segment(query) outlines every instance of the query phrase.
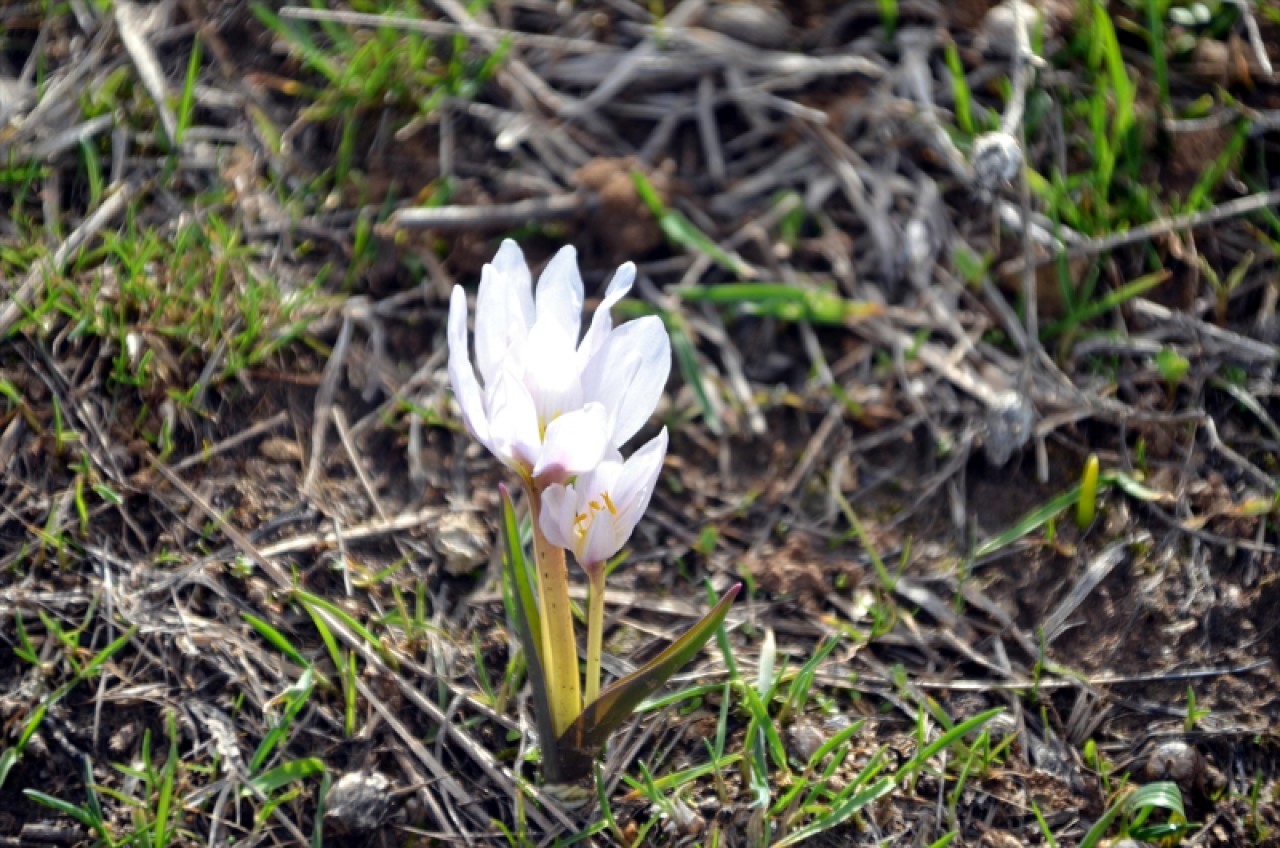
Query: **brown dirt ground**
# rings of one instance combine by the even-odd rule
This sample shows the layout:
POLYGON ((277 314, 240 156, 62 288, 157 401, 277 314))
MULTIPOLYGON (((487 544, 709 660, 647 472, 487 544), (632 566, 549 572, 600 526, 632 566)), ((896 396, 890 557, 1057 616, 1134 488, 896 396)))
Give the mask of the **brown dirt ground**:
MULTIPOLYGON (((644 653, 680 629, 709 578, 719 590, 745 576, 756 590, 731 617, 733 649, 753 668, 766 630, 776 633, 780 653, 798 665, 840 624, 866 635, 873 605, 892 611, 892 621, 871 640, 843 639, 817 678, 830 709, 791 717, 782 727, 792 757, 856 718, 868 723, 832 783, 848 780, 879 751, 904 761, 917 749, 916 710, 931 702, 957 720, 1003 705, 1017 735, 1007 759, 969 781, 956 802, 956 821, 937 820, 938 798, 955 784, 930 774, 826 839, 828 844, 919 843, 955 828, 958 845, 1042 844, 1033 802, 1064 845, 1074 844, 1114 799, 1080 752, 1087 740, 1137 781, 1176 779, 1201 845, 1280 845, 1280 578, 1273 513, 1246 510, 1248 499, 1273 495, 1185 424, 1149 418, 1193 409, 1213 416, 1222 441, 1273 474, 1267 435, 1250 414, 1198 384, 1169 395, 1148 364, 1125 367, 1108 393, 1151 415, 1135 422, 1082 422, 1048 434, 1046 480, 1039 479, 1033 442, 998 467, 981 455, 980 407, 946 388, 919 360, 904 364, 903 380, 937 380, 924 417, 885 357, 892 352, 863 329, 819 329, 815 336, 829 363, 852 362, 842 379, 883 389, 826 430, 832 396, 812 388, 805 341, 793 323, 739 316, 726 330, 751 360, 757 394, 767 396, 764 434, 751 434, 746 410, 729 403, 724 436, 708 430, 683 378, 674 378, 664 416, 677 423, 665 486, 632 544, 638 555, 616 573, 611 645, 644 653), (1074 484, 1090 451, 1112 468, 1133 467, 1137 433, 1146 442, 1147 483, 1175 501, 1149 504, 1110 489, 1091 528, 1079 532, 1068 514, 983 561, 968 562, 966 552, 1074 484), (906 555, 899 584, 885 588, 834 502, 847 497, 891 571, 906 555), (1101 555, 1120 542, 1118 557, 1049 638, 1041 630, 1101 555), (1185 773, 1161 758, 1167 743, 1189 744, 1193 757, 1185 773), (937 428, 966 446, 958 463, 937 448, 937 428), (1205 717, 1187 728, 1189 690, 1205 717), (1256 819, 1247 798, 1255 782, 1263 799, 1256 819), (709 550, 697 537, 708 526, 717 532, 709 550), (792 477, 806 457, 816 470, 792 477)), ((77 475, 51 432, 50 387, 95 411, 103 449, 114 449, 123 507, 95 509, 91 534, 61 553, 45 549, 3 575, 5 641, 14 645, 19 613, 52 659, 36 667, 0 651, 0 748, 12 745, 39 702, 131 622, 140 630, 98 681, 77 686, 53 706, 0 792, 0 837, 7 844, 81 844, 88 835, 21 793, 34 788, 82 804, 87 765, 96 783, 119 786, 112 764, 136 761, 146 734, 160 752, 173 715, 185 756, 229 771, 185 774, 182 842, 203 845, 212 827, 208 788, 243 766, 216 745, 252 754, 283 683, 297 675, 255 635, 244 614, 269 619, 330 677, 337 675, 307 613, 259 568, 246 567, 235 527, 307 590, 366 620, 387 617, 402 599, 428 607, 433 628, 393 647, 410 662, 398 673, 363 662, 359 734, 343 734, 339 692, 322 688, 286 747, 290 757, 319 757, 333 775, 368 768, 391 774, 399 791, 393 827, 359 838, 331 833, 333 844, 434 844, 396 828, 435 822, 420 787, 439 780, 413 764, 375 699, 466 786, 483 818, 513 822, 504 790, 414 702, 407 687, 447 710, 497 762, 510 766, 519 751, 517 704, 495 718, 476 706, 476 649, 492 675, 512 649, 494 587, 493 524, 477 540, 479 559, 458 566, 440 517, 465 503, 491 518, 503 475, 452 421, 412 434, 411 415, 385 402, 439 348, 448 280, 471 283, 494 250, 494 231, 390 238, 353 293, 378 303, 414 287, 403 263, 429 252, 441 273, 387 317, 383 347, 360 340, 345 363, 336 402, 359 435, 348 451, 331 429, 323 456, 310 454, 317 395, 340 318, 317 326, 312 341, 213 389, 208 416, 183 419, 171 459, 184 486, 153 466, 139 429, 155 430, 164 391, 105 393, 108 352, 102 340, 24 330, 2 343, 3 373, 32 405, 0 418, 0 432, 27 411, 39 422, 8 455, 3 548, 11 554, 32 541, 50 502, 71 489, 77 475), (86 627, 76 650, 58 651, 36 612, 86 627), (271 428, 207 459, 201 453, 265 421, 271 428), (382 516, 422 516, 390 530, 382 516), (396 567, 393 581, 360 579, 396 567)), ((626 216, 643 217, 616 178, 622 157, 595 156, 577 174, 581 186, 604 194, 602 216, 576 219, 572 235, 594 277, 622 257, 658 265, 669 250, 648 218, 623 232, 626 216)), ((608 771, 654 756, 654 773, 701 763, 720 708, 712 698, 687 714, 643 718, 629 733, 646 741, 629 760, 615 750, 608 771)), ((754 826, 749 788, 731 774, 723 790, 703 782, 686 801, 697 815, 650 840, 693 845, 713 827, 741 845, 754 826)), ((415 197, 438 176, 438 137, 432 129, 388 157, 360 163, 375 189, 415 197)), ((213 24, 243 74, 299 74, 236 3, 213 24)), ((292 844, 284 819, 306 824, 317 799, 304 792, 264 826, 252 826, 256 803, 233 792, 219 811, 227 837, 252 835, 256 844, 292 844)), ((677 135, 654 182, 693 209, 713 192, 680 154, 698 150, 693 132, 677 135)), ((1154 179, 1182 187, 1225 141, 1218 132, 1178 140, 1154 179)), ((1227 325, 1250 337, 1263 335, 1250 322, 1276 269, 1270 255, 1251 289, 1232 302, 1227 325)), ((514 199, 498 182, 472 174, 458 180, 452 203, 477 207, 514 199)), ((861 79, 842 90, 809 90, 799 100, 831 110, 858 105, 873 86, 861 79)), ((624 834, 634 834, 655 812, 621 787, 613 806, 624 834)), ((961 3, 950 23, 913 11, 966 37, 991 4, 961 3)), ((319 168, 333 152, 337 127, 321 123, 304 138, 319 168)), ((305 274, 350 248, 319 239, 299 266, 305 274)), ((549 227, 525 244, 532 262, 543 262, 565 230, 549 227)), ((848 208, 834 219, 844 248, 867 241, 848 208)), ((789 14, 808 32, 835 4, 811 2, 789 14)), ((1280 105, 1280 88, 1259 82, 1244 95, 1258 108, 1280 105)), ((700 351, 707 373, 724 374, 723 351, 703 336, 700 351)), ((691 675, 723 680, 723 666, 711 650, 691 675)), ((829 244, 816 235, 793 256, 829 257, 829 244)), ((1173 304, 1204 296, 1204 280, 1191 274, 1187 296, 1157 298, 1173 304)), ((438 374, 424 402, 446 413, 438 374)), ((735 713, 731 748, 745 745, 742 716, 735 713)), ((492 140, 470 125, 464 138, 479 146, 492 140)), ((1137 250, 1112 264, 1140 265, 1137 250)))

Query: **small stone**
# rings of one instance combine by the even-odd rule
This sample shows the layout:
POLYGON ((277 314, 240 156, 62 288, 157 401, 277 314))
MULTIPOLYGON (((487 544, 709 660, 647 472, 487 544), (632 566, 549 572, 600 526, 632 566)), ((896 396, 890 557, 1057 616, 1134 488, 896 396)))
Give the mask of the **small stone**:
POLYGON ((761 48, 778 49, 786 47, 791 42, 791 25, 787 17, 779 10, 770 4, 755 2, 723 2, 714 5, 704 13, 700 22, 704 27, 739 41, 761 48))
POLYGON ((442 517, 437 528, 437 534, 433 542, 435 548, 444 558, 445 569, 451 576, 467 575, 488 561, 490 552, 488 530, 475 512, 451 512, 442 517))
POLYGON ((1016 17, 1021 14, 1024 37, 1024 44, 1030 42, 1031 37, 1040 26, 1045 12, 1029 3, 1006 0, 991 8, 983 19, 976 45, 990 55, 997 57, 1008 57, 1013 55, 1016 45, 1017 28, 1016 17), (1015 2, 1022 8, 1015 9, 1015 2))
POLYGON ((1028 399, 1020 393, 1010 390, 998 397, 998 404, 988 410, 986 418, 986 431, 984 437, 984 453, 989 463, 996 467, 1003 467, 1016 451, 1020 450, 1030 438, 1035 420, 1034 409, 1028 399))
POLYGON ((828 737, 814 724, 804 718, 796 721, 786 728, 786 739, 788 744, 789 752, 801 762, 808 763, 826 741, 828 737))
POLYGON ((379 773, 350 772, 343 775, 331 788, 326 799, 327 808, 324 817, 326 823, 344 834, 363 834, 374 830, 386 822, 391 808, 390 779, 379 773))
POLYGON ((1151 750, 1145 766, 1146 777, 1151 780, 1171 780, 1178 784, 1180 788, 1187 790, 1197 785, 1204 770, 1204 760, 1200 753, 1193 746, 1182 740, 1168 740, 1156 744, 1151 750))
POLYGON ((273 462, 283 464, 302 463, 302 450, 295 440, 278 437, 271 437, 263 440, 259 447, 259 453, 265 458, 273 462))
POLYGON ((1023 163, 1023 155, 1017 140, 1011 134, 1001 131, 995 131, 983 135, 976 139, 973 145, 971 156, 971 163, 978 186, 984 189, 991 190, 1003 185, 1011 183, 1016 178, 1023 163))

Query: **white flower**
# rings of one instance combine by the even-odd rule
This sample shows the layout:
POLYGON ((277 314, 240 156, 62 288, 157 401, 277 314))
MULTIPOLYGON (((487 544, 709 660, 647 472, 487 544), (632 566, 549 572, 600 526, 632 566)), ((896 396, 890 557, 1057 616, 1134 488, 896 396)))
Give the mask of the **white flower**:
POLYGON ((600 566, 619 551, 627 541, 650 501, 664 460, 668 442, 666 427, 623 463, 617 454, 603 461, 592 471, 578 476, 572 483, 550 485, 542 494, 540 526, 544 535, 552 544, 572 551, 579 564, 589 570, 600 566))
POLYGON ((450 378, 468 430, 504 463, 527 476, 546 482, 561 481, 594 468, 608 452, 624 444, 653 412, 670 372, 670 341, 660 319, 649 315, 614 329, 609 310, 632 288, 636 267, 630 262, 619 267, 580 342, 583 287, 573 246, 563 247, 544 269, 535 292, 523 254, 513 241, 505 240, 491 264, 484 266, 476 302, 475 358, 479 379, 470 357, 467 329, 468 307, 464 290, 456 286, 451 293, 448 328, 450 378))

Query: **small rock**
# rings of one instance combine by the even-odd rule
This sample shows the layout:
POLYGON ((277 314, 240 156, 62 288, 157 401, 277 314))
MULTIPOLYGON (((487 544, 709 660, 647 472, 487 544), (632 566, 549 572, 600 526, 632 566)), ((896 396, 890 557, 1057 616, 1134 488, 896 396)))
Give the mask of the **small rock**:
POLYGON ((1143 771, 1149 780, 1169 780, 1174 782, 1185 791, 1198 785, 1205 768, 1204 759, 1197 749, 1183 740, 1167 740, 1158 743, 1152 747, 1143 771))
POLYGON ((1016 139, 1008 133, 1001 131, 995 131, 980 136, 974 142, 971 155, 971 163, 976 181, 979 187, 988 190, 993 190, 1003 185, 1011 183, 1016 178, 1023 163, 1022 151, 1016 139))
POLYGON ((390 779, 379 773, 349 772, 341 777, 331 788, 326 799, 327 808, 324 817, 326 824, 345 834, 360 834, 370 832, 385 823, 389 815, 391 806, 390 779))
POLYGON ((436 549, 444 558, 446 571, 454 577, 468 574, 488 561, 490 550, 488 530, 475 512, 449 512, 440 521, 433 544, 436 549))
POLYGON ((0 117, 12 109, 16 111, 17 107, 27 98, 33 94, 34 90, 30 84, 21 79, 0 76, 0 117))
POLYGON ((1035 420, 1034 409, 1027 398, 1018 392, 1010 390, 1000 396, 998 405, 988 410, 986 418, 986 431, 984 437, 984 453, 989 463, 996 467, 1003 467, 1016 451, 1020 450, 1030 438, 1035 420))
POLYGON ((259 453, 267 459, 273 462, 284 464, 301 463, 302 459, 302 450, 295 440, 278 437, 271 437, 264 440, 259 446, 259 453))
POLYGON ((1017 14, 1021 14, 1023 30, 1027 43, 1044 20, 1044 11, 1026 2, 1017 3, 1017 0, 1006 0, 991 8, 983 19, 976 44, 985 52, 993 56, 1002 57, 1012 56, 1016 47, 1017 23, 1017 14), (1022 7, 1015 10, 1015 3, 1022 7))
POLYGON ((707 28, 744 43, 768 49, 780 49, 786 47, 791 40, 790 21, 780 10, 769 4, 754 2, 723 2, 714 5, 702 15, 700 23, 707 28))
POLYGON ((807 763, 816 753, 827 740, 826 735, 813 723, 805 719, 799 719, 787 727, 785 733, 790 753, 803 763, 807 763))

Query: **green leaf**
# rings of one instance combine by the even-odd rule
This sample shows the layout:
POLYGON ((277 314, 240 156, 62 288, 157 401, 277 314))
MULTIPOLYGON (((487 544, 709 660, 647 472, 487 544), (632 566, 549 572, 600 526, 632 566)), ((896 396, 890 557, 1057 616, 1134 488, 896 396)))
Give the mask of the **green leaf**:
POLYGON ((247 612, 241 612, 242 618, 264 639, 284 654, 297 665, 304 667, 309 666, 309 662, 303 656, 281 632, 268 622, 247 612))
POLYGON ((691 251, 703 254, 721 266, 739 277, 749 279, 755 276, 754 271, 737 255, 723 249, 713 240, 703 233, 687 218, 681 212, 668 208, 643 172, 635 169, 632 174, 637 193, 649 208, 668 240, 691 251))
MULTIPOLYGON (((361 638, 378 653, 382 660, 394 669, 398 669, 399 665, 397 658, 377 637, 347 611, 327 599, 300 589, 296 589, 291 592, 292 598, 297 601, 306 609, 318 626, 324 621, 317 609, 332 616, 345 625, 347 629, 361 638)), ((342 665, 340 657, 334 654, 335 665, 340 669, 342 665)))
POLYGON ((1114 290, 1045 328, 1042 332, 1042 340, 1048 341, 1057 337, 1069 330, 1121 306, 1125 303, 1144 294, 1162 283, 1172 275, 1166 270, 1161 270, 1138 278, 1114 290))
POLYGON ((805 827, 795 830, 774 845, 778 848, 798 844, 844 822, 855 813, 872 802, 891 793, 896 785, 892 779, 886 777, 877 781, 831 809, 827 814, 820 817, 805 827))
POLYGON ((169 819, 173 802, 179 756, 176 727, 173 714, 168 715, 168 727, 170 739, 170 747, 162 775, 160 790, 155 813, 153 845, 162 848, 168 845, 171 836, 169 819))
POLYGON ((1099 460, 1096 454, 1092 453, 1087 458, 1080 486, 1080 495, 1076 505, 1076 522, 1079 529, 1086 530, 1091 526, 1095 518, 1098 498, 1099 460))
POLYGON ((549 782, 556 783, 566 780, 556 739, 549 697, 540 650, 541 619, 536 603, 531 571, 526 561, 514 508, 508 488, 500 483, 502 502, 502 532, 504 544, 504 562, 502 587, 505 608, 526 659, 527 671, 534 698, 534 710, 542 752, 544 778, 549 782))
POLYGON ((96 824, 91 815, 84 809, 49 794, 33 789, 24 789, 23 794, 29 799, 73 819, 87 828, 94 829, 96 824))
POLYGON ((20 750, 15 748, 9 748, 0 753, 0 788, 2 788, 7 778, 8 774, 16 764, 20 758, 21 754, 20 750))
POLYGON ((278 697, 284 700, 285 708, 282 714, 262 740, 250 761, 250 771, 257 772, 280 743, 287 738, 293 722, 313 692, 315 674, 312 666, 307 666, 298 680, 293 683, 278 697))
POLYGON ((683 377, 692 389, 700 407, 707 427, 715 435, 722 435, 723 427, 710 396, 709 392, 701 377, 701 372, 697 362, 696 352, 683 319, 674 313, 667 313, 666 322, 670 334, 673 354, 683 377))
POLYGON ((721 625, 733 600, 741 589, 741 584, 735 584, 706 616, 649 663, 606 688, 593 703, 589 705, 560 738, 558 744, 562 752, 585 757, 588 764, 595 752, 602 748, 611 733, 647 698, 668 680, 674 673, 687 664, 721 625))
POLYGON ((979 559, 993 554, 1043 526, 1065 509, 1077 503, 1080 495, 1080 486, 1078 484, 1067 491, 1028 513, 1011 527, 980 545, 974 553, 974 558, 979 559))
POLYGON ((960 740, 971 731, 976 730, 990 720, 1004 711, 1002 707, 997 707, 978 714, 951 728, 921 750, 898 770, 894 781, 902 779, 911 772, 921 769, 928 760, 944 748, 960 740))
POLYGON ((1081 848, 1092 848, 1097 845, 1110 828, 1114 821, 1121 816, 1145 816, 1155 809, 1163 808, 1170 811, 1175 822, 1186 822, 1181 793, 1176 784, 1169 782, 1157 782, 1143 786, 1124 798, 1112 804, 1087 832, 1080 843, 1081 848))
POLYGON ((1104 483, 1113 484, 1119 488, 1126 494, 1141 501, 1165 504, 1173 504, 1177 499, 1171 494, 1148 488, 1133 477, 1121 471, 1115 470, 1103 473, 1101 478, 1104 483))
POLYGON ((277 790, 291 783, 302 780, 313 775, 326 772, 324 763, 319 758, 305 758, 288 762, 267 771, 253 778, 241 793, 243 797, 250 797, 257 793, 268 797, 277 790))
POLYGON ((836 293, 823 288, 807 287, 786 283, 761 282, 757 283, 731 283, 709 286, 695 285, 678 289, 679 296, 687 301, 737 306, 746 314, 771 316, 790 321, 802 320, 821 325, 844 326, 862 319, 880 314, 884 311, 882 306, 869 302, 846 300, 836 293))

